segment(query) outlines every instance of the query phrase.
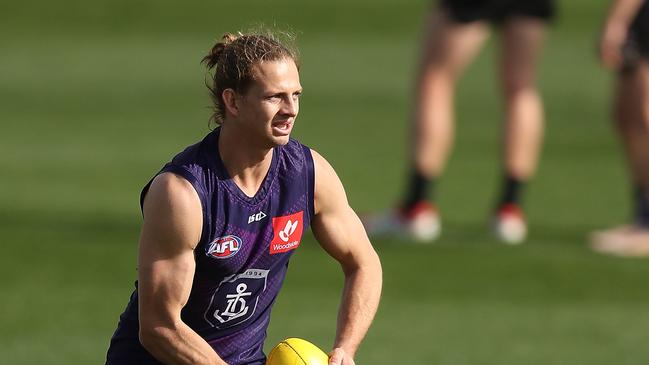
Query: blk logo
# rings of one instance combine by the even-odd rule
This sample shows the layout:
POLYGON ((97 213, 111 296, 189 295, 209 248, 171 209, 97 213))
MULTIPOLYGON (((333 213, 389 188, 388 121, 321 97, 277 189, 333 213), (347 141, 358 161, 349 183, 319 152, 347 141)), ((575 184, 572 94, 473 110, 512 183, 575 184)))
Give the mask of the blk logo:
POLYGON ((242 246, 242 241, 239 237, 232 235, 228 235, 226 236, 217 238, 213 242, 209 244, 206 250, 206 254, 211 257, 221 259, 228 258, 233 256, 239 251, 242 246))
POLYGON ((273 232, 273 238, 270 244, 270 254, 276 254, 290 251, 296 249, 300 243, 303 231, 303 211, 301 211, 290 215, 277 217, 272 218, 273 232))
POLYGON ((248 224, 255 222, 261 221, 263 219, 268 216, 262 211, 258 211, 260 212, 253 214, 248 217, 248 224))

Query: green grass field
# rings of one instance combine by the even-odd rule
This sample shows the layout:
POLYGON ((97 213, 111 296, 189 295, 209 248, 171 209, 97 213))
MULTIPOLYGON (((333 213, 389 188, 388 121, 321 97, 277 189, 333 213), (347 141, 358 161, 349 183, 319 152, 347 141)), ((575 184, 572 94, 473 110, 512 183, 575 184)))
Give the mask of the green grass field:
MULTIPOLYGON (((209 102, 200 60, 216 38, 226 31, 244 30, 261 22, 297 32, 302 55, 302 83, 305 89, 295 135, 330 159, 345 184, 351 204, 359 213, 392 206, 403 189, 411 87, 423 15, 429 1, 342 1, 251 0, 222 2, 186 1, 30 1, 4 6, 0 14, 0 274, 0 364, 103 364, 106 347, 135 280, 136 247, 140 221, 138 198, 140 188, 175 152, 199 139, 208 130, 209 102)), ((561 0, 560 17, 549 35, 539 81, 546 101, 547 137, 538 177, 529 187, 526 202, 531 223, 530 242, 520 247, 504 247, 491 239, 485 223, 499 179, 498 148, 500 101, 495 90, 493 40, 467 72, 458 89, 458 139, 447 173, 438 187, 445 234, 437 245, 419 246, 400 241, 374 240, 384 266, 385 280, 383 300, 373 326, 357 356, 357 364, 431 364, 450 365, 647 364, 647 350, 649 261, 605 257, 590 252, 586 244, 589 231, 623 222, 630 208, 624 160, 608 119, 609 76, 594 59, 594 44, 606 4, 587 0, 561 0)), ((336 265, 309 235, 293 260, 285 287, 278 300, 268 335, 268 347, 285 337, 304 337, 327 349, 331 346, 342 277, 336 265)))

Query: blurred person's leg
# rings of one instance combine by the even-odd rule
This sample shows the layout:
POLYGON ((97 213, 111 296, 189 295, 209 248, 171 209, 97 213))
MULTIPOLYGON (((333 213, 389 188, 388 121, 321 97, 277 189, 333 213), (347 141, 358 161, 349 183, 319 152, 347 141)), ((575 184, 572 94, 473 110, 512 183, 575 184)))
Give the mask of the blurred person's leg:
MULTIPOLYGON (((649 196, 649 61, 640 61, 634 69, 625 71, 620 74, 616 90, 614 110, 617 127, 623 140, 632 182, 640 194, 649 196)), ((641 209, 638 209, 635 216, 637 223, 649 227, 649 214, 641 209)))
POLYGON ((504 158, 504 165, 507 176, 520 181, 528 181, 535 172, 543 135, 543 104, 536 83, 537 62, 539 58, 546 27, 545 22, 532 18, 515 18, 503 25, 502 40, 502 61, 500 65, 501 85, 505 99, 504 158))
POLYGON ((630 27, 627 41, 622 50, 624 66, 618 75, 613 102, 613 118, 622 139, 630 173, 630 180, 634 188, 634 205, 633 220, 630 224, 594 233, 591 238, 592 247, 597 251, 620 256, 649 256, 649 2, 645 2, 639 10, 630 27))
POLYGON ((456 82, 468 63, 472 60, 488 36, 488 25, 483 22, 460 23, 453 20, 446 11, 442 10, 431 15, 426 27, 426 34, 416 86, 415 125, 412 136, 414 141, 412 154, 413 168, 426 178, 434 178, 440 176, 443 171, 453 141, 454 127, 454 97, 456 82))
POLYGON ((503 241, 510 243, 522 242, 526 234, 525 220, 520 207, 521 192, 525 184, 533 175, 536 169, 543 136, 544 115, 542 101, 536 83, 537 65, 541 50, 547 25, 544 20, 532 17, 517 16, 509 19, 502 24, 500 73, 501 87, 503 91, 505 112, 503 135, 503 157, 504 173, 501 195, 496 207, 497 213, 496 232, 503 241))
POLYGON ((439 216, 433 202, 432 191, 436 179, 443 171, 453 141, 454 127, 454 97, 456 82, 466 66, 474 57, 488 36, 488 24, 481 21, 458 21, 451 16, 449 11, 442 7, 431 14, 425 26, 424 42, 417 76, 414 117, 414 126, 411 137, 412 143, 410 173, 405 194, 397 210, 380 217, 366 217, 365 221, 368 232, 372 235, 383 234, 389 231, 398 231, 418 241, 432 241, 440 234, 439 216))
POLYGON ((634 188, 634 205, 633 222, 630 224, 595 233, 592 238, 593 248, 598 251, 623 256, 644 256, 649 255, 649 59, 639 60, 635 66, 621 72, 618 78, 615 92, 613 109, 616 126, 622 138, 630 172, 630 178, 634 188))

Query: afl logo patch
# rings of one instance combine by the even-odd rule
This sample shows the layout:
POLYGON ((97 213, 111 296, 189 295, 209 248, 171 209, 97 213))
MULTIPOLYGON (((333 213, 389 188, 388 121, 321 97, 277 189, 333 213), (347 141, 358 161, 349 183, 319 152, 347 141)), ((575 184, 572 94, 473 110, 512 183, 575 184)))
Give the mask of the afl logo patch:
POLYGON ((207 256, 215 258, 222 259, 228 258, 234 256, 240 249, 242 245, 242 241, 239 237, 232 235, 228 235, 226 236, 217 238, 213 242, 208 245, 206 252, 207 256))

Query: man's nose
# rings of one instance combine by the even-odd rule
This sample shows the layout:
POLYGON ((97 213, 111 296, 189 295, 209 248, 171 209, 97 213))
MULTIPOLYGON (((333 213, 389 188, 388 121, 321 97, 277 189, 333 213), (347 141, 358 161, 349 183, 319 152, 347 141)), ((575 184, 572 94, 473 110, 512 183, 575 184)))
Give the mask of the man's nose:
POLYGON ((298 112, 299 108, 299 103, 298 99, 295 99, 291 98, 286 101, 283 104, 282 112, 287 115, 294 116, 296 116, 298 112))

